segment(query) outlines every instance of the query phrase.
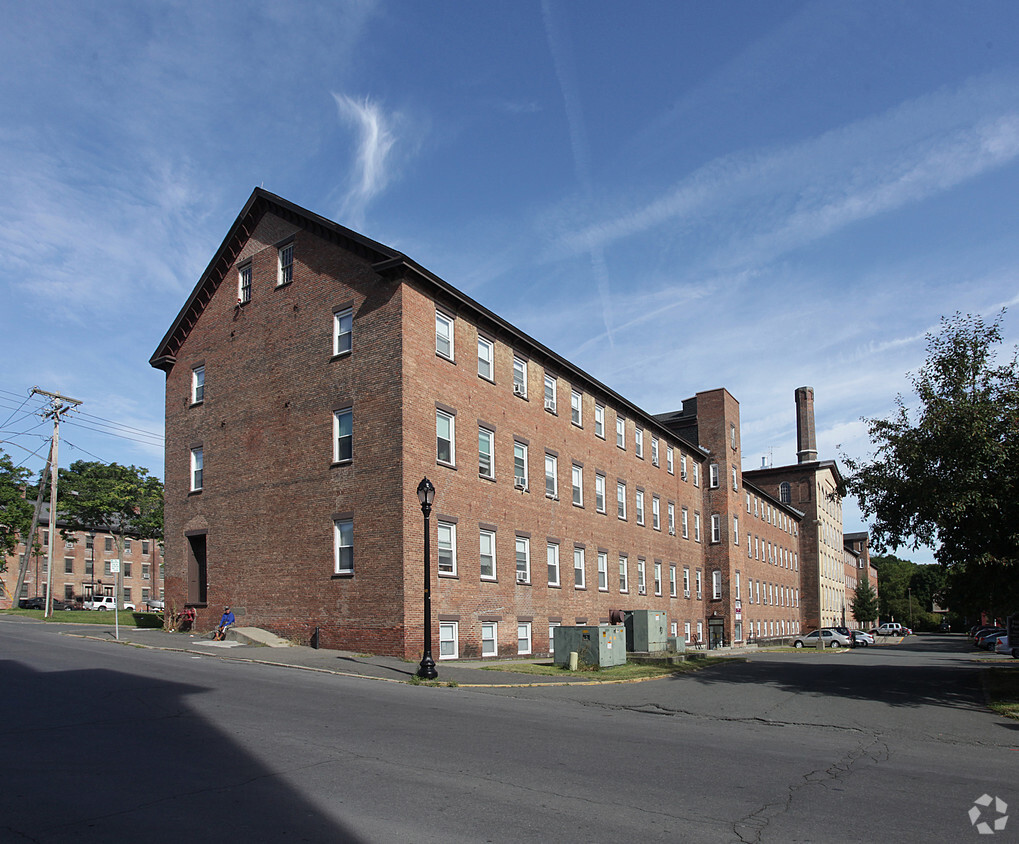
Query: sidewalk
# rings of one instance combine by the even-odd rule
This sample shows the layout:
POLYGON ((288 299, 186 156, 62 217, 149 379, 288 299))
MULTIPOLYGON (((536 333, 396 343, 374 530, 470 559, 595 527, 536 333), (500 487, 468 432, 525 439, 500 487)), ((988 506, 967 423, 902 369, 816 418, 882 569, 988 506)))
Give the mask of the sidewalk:
MULTIPOLYGON (((114 638, 113 625, 69 625, 60 630, 60 634, 127 645, 179 651, 215 658, 246 661, 295 669, 315 671, 394 682, 411 682, 416 675, 418 663, 397 658, 287 644, 275 647, 231 641, 216 642, 205 636, 186 633, 173 633, 162 630, 121 626, 118 640, 114 638)), ((438 678, 433 682, 440 685, 475 686, 524 686, 572 684, 596 682, 584 679, 583 675, 559 677, 522 674, 486 668, 498 664, 487 660, 483 669, 479 661, 436 662, 438 678)), ((520 662, 548 662, 547 657, 520 662)), ((276 638, 267 634, 268 641, 276 638)))

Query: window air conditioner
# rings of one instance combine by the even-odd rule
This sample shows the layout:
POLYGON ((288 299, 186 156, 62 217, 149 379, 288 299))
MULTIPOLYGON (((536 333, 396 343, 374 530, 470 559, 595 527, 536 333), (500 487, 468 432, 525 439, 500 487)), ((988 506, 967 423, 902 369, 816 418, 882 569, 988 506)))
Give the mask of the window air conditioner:
POLYGON ((516 396, 526 396, 526 390, 524 384, 518 384, 514 383, 513 388, 513 394, 516 396))
POLYGON ((524 584, 527 583, 527 574, 524 572, 519 572, 519 570, 516 574, 516 582, 524 584))
POLYGON ((675 528, 670 528, 669 531, 669 535, 673 536, 677 535, 676 534, 675 528))
POLYGON ((526 479, 517 477, 514 482, 515 489, 526 490, 526 479))
POLYGON ((646 594, 646 587, 644 586, 640 586, 638 590, 638 594, 642 595, 646 594))
POLYGON ((545 398, 544 402, 544 406, 546 410, 555 411, 556 404, 554 400, 549 398, 545 398))

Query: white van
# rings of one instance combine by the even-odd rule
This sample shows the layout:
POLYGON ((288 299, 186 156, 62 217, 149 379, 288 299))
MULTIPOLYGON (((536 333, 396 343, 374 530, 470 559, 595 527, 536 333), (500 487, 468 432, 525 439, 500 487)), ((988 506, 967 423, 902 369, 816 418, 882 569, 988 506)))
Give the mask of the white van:
MULTIPOLYGON (((117 605, 115 596, 105 596, 95 595, 84 601, 83 605, 85 610, 115 610, 117 605)), ((134 605, 125 602, 123 608, 127 610, 134 610, 134 605)))

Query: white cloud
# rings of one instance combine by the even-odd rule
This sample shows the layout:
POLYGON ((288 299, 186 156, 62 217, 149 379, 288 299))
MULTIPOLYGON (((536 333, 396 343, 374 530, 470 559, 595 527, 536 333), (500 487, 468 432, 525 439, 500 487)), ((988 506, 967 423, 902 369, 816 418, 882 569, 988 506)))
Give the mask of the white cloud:
POLYGON ((358 133, 358 142, 355 168, 352 174, 352 183, 342 203, 340 217, 346 225, 356 228, 363 226, 367 207, 374 198, 385 189, 390 180, 389 155, 397 140, 393 130, 393 124, 397 118, 385 114, 381 108, 367 98, 360 101, 346 95, 333 93, 340 117, 353 125, 358 133))

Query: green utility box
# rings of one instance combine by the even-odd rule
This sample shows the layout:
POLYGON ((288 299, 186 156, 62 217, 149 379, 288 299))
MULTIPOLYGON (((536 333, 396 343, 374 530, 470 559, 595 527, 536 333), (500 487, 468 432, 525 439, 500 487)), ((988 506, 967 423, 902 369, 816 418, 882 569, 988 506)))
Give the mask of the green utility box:
POLYGON ((597 626, 561 626, 554 628, 554 660, 556 665, 569 666, 571 652, 578 653, 578 664, 601 667, 608 667, 626 664, 626 640, 624 627, 619 625, 597 626))
POLYGON ((661 611, 645 610, 635 610, 626 612, 625 621, 627 650, 639 653, 654 653, 667 651, 668 646, 665 613, 661 611))

